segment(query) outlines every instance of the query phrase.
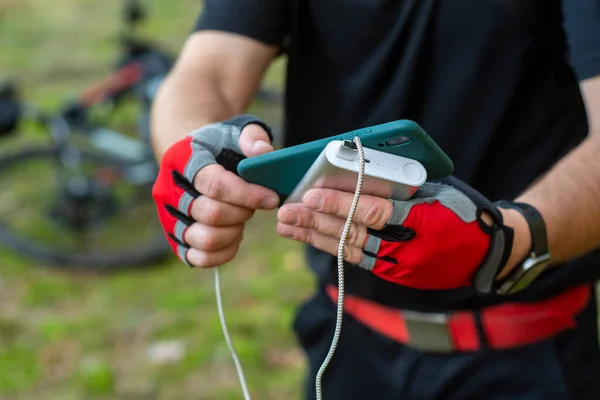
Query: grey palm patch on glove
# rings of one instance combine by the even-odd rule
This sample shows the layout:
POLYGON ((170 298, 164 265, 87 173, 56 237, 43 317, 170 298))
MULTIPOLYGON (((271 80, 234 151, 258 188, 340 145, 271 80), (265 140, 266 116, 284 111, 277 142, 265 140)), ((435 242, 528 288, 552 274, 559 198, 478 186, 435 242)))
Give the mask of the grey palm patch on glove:
POLYGON ((466 195, 462 192, 451 186, 439 183, 425 182, 417 191, 410 200, 404 201, 392 200, 393 206, 393 213, 386 225, 402 225, 408 216, 412 207, 418 204, 431 203, 438 201, 447 208, 451 210, 465 223, 474 222, 477 218, 477 207, 473 201, 466 195))
POLYGON ((192 154, 184 170, 184 176, 191 182, 193 182, 195 175, 204 167, 211 164, 217 163, 216 159, 218 155, 222 154, 224 150, 233 152, 241 158, 243 158, 242 151, 239 145, 242 127, 225 123, 220 122, 207 125, 189 134, 194 138, 191 142, 192 154))
POLYGON ((178 207, 179 211, 187 215, 190 205, 199 194, 193 194, 193 182, 196 175, 201 169, 211 164, 220 164, 226 169, 237 174, 237 166, 240 161, 245 158, 239 145, 239 141, 242 131, 247 125, 256 124, 262 127, 272 141, 272 134, 270 129, 262 120, 250 115, 240 115, 229 120, 206 125, 189 134, 192 138, 190 144, 192 152, 183 171, 183 177, 187 181, 183 184, 189 187, 179 200, 178 207))

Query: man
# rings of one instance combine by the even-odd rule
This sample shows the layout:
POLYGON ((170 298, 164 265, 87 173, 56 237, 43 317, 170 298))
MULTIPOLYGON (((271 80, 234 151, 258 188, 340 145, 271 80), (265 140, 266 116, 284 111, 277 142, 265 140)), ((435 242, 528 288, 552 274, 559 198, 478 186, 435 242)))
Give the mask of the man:
MULTIPOLYGON (((259 121, 237 116, 244 113, 269 64, 283 48, 288 56, 286 95, 286 146, 398 119, 410 119, 419 123, 454 161, 456 178, 432 185, 410 204, 362 196, 346 255, 346 308, 340 343, 323 380, 325 399, 600 399, 600 357, 593 286, 600 274, 600 257, 593 251, 600 246, 600 4, 597 0, 520 2, 496 0, 419 1, 347 0, 342 1, 208 0, 177 64, 158 94, 152 119, 155 151, 162 163, 154 194, 170 243, 184 261, 196 267, 214 267, 235 258, 245 224, 255 209, 275 209, 278 198, 270 190, 246 183, 232 173, 238 152, 248 157, 271 151, 266 127, 259 121), (492 203, 488 200, 516 199, 516 203, 492 203), (399 239, 398 230, 410 234, 399 239)), ((308 262, 319 278, 319 291, 300 311, 294 327, 310 362, 307 396, 312 398, 315 374, 328 352, 335 323, 336 251, 341 229, 352 195, 329 190, 312 190, 302 203, 279 208, 277 229, 281 236, 308 243, 308 262)))

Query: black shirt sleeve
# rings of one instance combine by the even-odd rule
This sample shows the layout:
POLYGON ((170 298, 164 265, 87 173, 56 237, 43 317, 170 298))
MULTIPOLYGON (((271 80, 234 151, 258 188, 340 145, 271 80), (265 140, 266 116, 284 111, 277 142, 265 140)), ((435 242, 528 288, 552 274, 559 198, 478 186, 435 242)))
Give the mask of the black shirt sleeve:
POLYGON ((566 33, 569 49, 570 61, 579 79, 582 80, 600 75, 600 0, 563 0, 563 7, 564 29, 566 33))
POLYGON ((195 31, 208 30, 219 30, 244 35, 270 45, 282 45, 289 30, 290 16, 289 4, 290 0, 205 0, 203 9, 195 25, 195 31))

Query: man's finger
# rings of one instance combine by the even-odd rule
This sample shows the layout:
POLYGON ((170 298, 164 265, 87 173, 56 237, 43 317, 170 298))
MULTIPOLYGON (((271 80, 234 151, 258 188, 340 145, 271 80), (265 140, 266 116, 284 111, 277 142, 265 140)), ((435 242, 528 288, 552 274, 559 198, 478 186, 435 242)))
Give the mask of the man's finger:
POLYGON ((279 199, 276 193, 264 187, 257 185, 248 183, 233 173, 226 170, 220 165, 216 164, 211 164, 200 170, 196 175, 194 181, 194 186, 199 193, 212 199, 251 209, 272 209, 277 206, 279 199))
MULTIPOLYGON (((287 204, 280 208, 278 212, 278 221, 286 225, 290 225, 314 230, 337 240, 341 238, 346 221, 345 219, 329 214, 321 213, 307 208, 301 204, 287 204)), ((368 236, 366 227, 353 222, 346 238, 346 244, 363 248, 368 236)))
POLYGON ((227 263, 233 259, 237 253, 237 252, 242 241, 241 237, 238 241, 223 249, 215 252, 207 252, 192 248, 188 249, 186 253, 186 258, 189 263, 194 266, 204 268, 208 268, 217 267, 227 263))
POLYGON ((242 207, 212 199, 206 196, 201 196, 192 203, 190 211, 191 217, 198 222, 206 225, 217 226, 227 226, 241 224, 245 222, 252 217, 254 210, 249 208, 242 207))
MULTIPOLYGON (((330 189, 312 189, 306 193, 303 199, 304 206, 319 212, 334 215, 344 219, 347 218, 353 200, 354 194, 330 189)), ((392 215, 393 205, 389 200, 373 196, 365 195, 361 195, 354 215, 353 220, 359 224, 378 230, 383 228, 392 215)))
MULTIPOLYGON (((277 231, 280 236, 290 239, 309 244, 318 249, 334 255, 338 255, 339 240, 310 229, 287 225, 278 222, 277 227, 277 231)), ((359 264, 363 257, 362 247, 352 246, 347 244, 344 248, 344 260, 345 260, 353 264, 359 264)))
POLYGON ((260 125, 254 124, 248 124, 242 131, 239 141, 239 145, 243 153, 247 157, 251 157, 273 151, 273 147, 270 143, 270 139, 267 133, 260 125))
POLYGON ((222 227, 216 227, 205 225, 198 223, 194 223, 186 229, 183 239, 187 244, 196 249, 209 252, 213 252, 221 250, 237 242, 243 233, 244 225, 238 225, 222 227))

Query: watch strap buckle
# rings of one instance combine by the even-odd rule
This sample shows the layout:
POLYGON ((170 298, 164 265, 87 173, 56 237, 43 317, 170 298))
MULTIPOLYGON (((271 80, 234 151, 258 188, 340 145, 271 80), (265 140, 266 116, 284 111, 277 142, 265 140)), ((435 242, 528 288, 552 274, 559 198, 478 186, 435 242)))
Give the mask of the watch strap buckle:
POLYGON ((509 295, 517 292, 527 287, 545 270, 550 261, 551 257, 550 253, 546 253, 538 256, 531 252, 531 256, 524 261, 521 265, 516 267, 514 271, 504 280, 496 292, 502 295, 509 295))

